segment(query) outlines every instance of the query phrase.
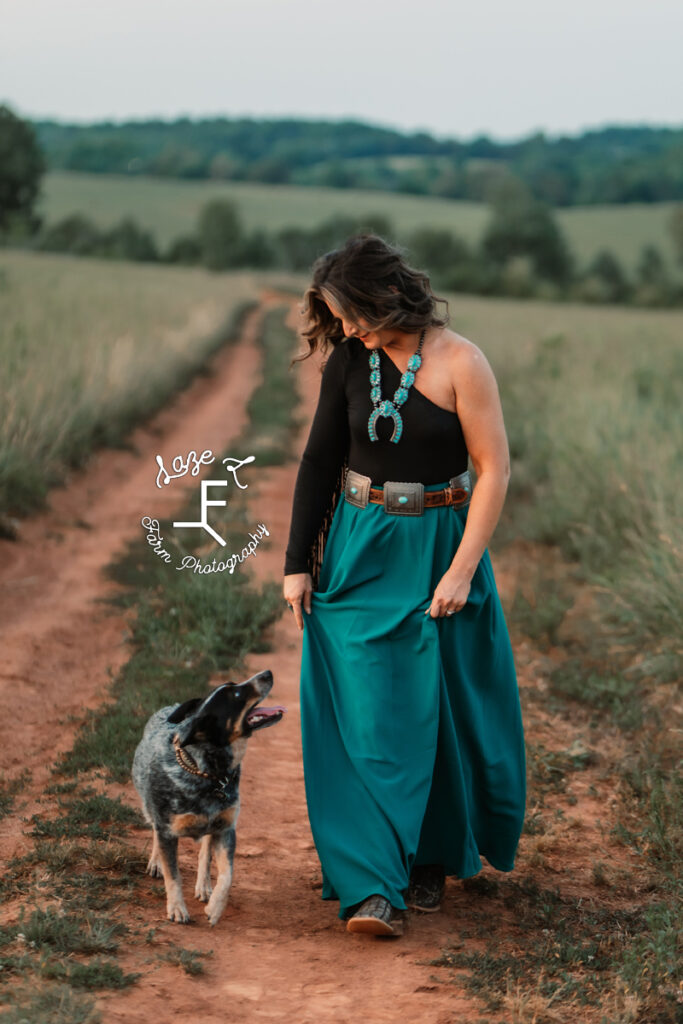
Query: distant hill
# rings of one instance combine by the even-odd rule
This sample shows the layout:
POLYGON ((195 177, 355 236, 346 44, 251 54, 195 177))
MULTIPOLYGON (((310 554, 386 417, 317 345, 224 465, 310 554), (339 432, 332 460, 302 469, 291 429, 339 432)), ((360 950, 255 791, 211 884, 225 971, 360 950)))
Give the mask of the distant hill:
POLYGON ((551 137, 539 132, 514 142, 499 142, 483 135, 468 141, 436 138, 425 132, 407 133, 359 121, 320 121, 297 119, 218 118, 199 120, 183 118, 172 121, 155 120, 77 125, 41 120, 32 122, 51 169, 107 174, 146 175, 182 179, 253 182, 381 190, 476 201, 490 201, 500 183, 512 177, 522 180, 536 197, 556 206, 663 202, 683 199, 683 127, 616 126, 586 131, 580 135, 551 137))

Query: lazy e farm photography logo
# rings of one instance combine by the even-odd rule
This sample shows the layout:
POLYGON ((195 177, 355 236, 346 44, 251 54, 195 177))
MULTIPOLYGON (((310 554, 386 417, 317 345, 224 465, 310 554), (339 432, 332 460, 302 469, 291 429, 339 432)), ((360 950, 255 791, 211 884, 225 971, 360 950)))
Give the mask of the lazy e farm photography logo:
MULTIPOLYGON (((205 563, 198 555, 183 554, 178 562, 164 546, 159 520, 147 515, 141 518, 141 526, 147 531, 146 539, 157 558, 181 571, 186 570, 196 574, 227 573, 231 576, 236 568, 248 558, 254 556, 261 539, 270 535, 265 524, 259 521, 248 534, 248 540, 240 550, 216 557, 205 563)), ((240 459, 227 456, 221 460, 225 476, 199 480, 198 507, 198 519, 193 521, 175 520, 171 523, 175 530, 202 531, 222 548, 226 548, 228 542, 211 523, 211 508, 225 508, 235 496, 211 497, 215 493, 222 493, 231 486, 237 492, 247 490, 247 482, 242 483, 238 474, 243 468, 255 462, 255 455, 240 459)), ((174 481, 190 475, 197 478, 203 466, 214 464, 216 459, 211 449, 204 449, 199 456, 195 450, 172 457, 168 470, 161 454, 156 455, 157 470, 155 480, 156 487, 160 489, 171 486, 174 481)), ((180 534, 175 537, 177 545, 181 545, 180 534)), ((218 473, 220 469, 216 465, 212 472, 218 473)))

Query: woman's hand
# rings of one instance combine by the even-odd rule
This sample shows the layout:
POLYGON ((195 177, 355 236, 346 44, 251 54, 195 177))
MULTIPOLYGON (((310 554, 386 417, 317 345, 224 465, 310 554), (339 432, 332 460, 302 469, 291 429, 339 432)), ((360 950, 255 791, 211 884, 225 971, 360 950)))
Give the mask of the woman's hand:
POLYGON ((309 615, 311 611, 311 595, 313 590, 312 579, 310 573, 297 573, 284 576, 283 594, 286 601, 293 609, 297 627, 302 631, 303 625, 302 606, 309 615))
POLYGON ((430 606, 424 614, 428 613, 435 618, 453 614, 464 607, 468 598, 471 583, 470 578, 459 572, 449 569, 440 580, 434 592, 430 606))

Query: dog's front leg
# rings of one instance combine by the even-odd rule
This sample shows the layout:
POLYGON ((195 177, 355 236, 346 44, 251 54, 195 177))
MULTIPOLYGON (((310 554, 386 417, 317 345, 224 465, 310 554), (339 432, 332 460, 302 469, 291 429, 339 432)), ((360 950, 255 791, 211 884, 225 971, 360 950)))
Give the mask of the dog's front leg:
POLYGON ((156 828, 153 828, 153 842, 151 854, 148 863, 146 872, 153 877, 162 877, 163 873, 159 850, 159 842, 156 828))
POLYGON ((202 902, 207 902, 212 894, 212 890, 210 870, 212 839, 211 835, 207 834, 202 837, 198 859, 198 868, 195 889, 195 897, 202 902))
POLYGON ((177 855, 178 839, 160 832, 158 836, 158 849, 160 862, 164 879, 167 899, 167 916, 169 920, 181 923, 188 923, 190 917, 183 899, 181 878, 179 872, 177 855))
POLYGON ((216 857, 218 872, 218 877, 216 886, 206 907, 205 912, 211 925, 215 925, 220 919, 226 906, 232 880, 235 845, 235 829, 232 827, 214 837, 212 846, 216 857))

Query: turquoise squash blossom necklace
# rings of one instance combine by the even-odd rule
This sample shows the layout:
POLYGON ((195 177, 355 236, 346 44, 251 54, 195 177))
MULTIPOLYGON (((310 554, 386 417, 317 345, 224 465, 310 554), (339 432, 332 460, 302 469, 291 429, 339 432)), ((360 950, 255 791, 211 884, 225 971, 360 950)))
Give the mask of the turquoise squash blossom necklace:
POLYGON ((414 382, 416 374, 422 363, 421 351, 426 331, 423 327, 416 352, 409 358, 406 370, 402 373, 399 386, 394 393, 393 400, 382 399, 381 390, 381 376, 379 352, 375 350, 370 353, 369 358, 371 391, 370 395, 374 408, 368 420, 368 432, 371 441, 377 441, 376 424, 379 418, 392 418, 394 426, 393 433, 389 440, 394 443, 398 443, 401 438, 403 430, 403 422, 399 409, 406 401, 409 395, 409 390, 414 382))

